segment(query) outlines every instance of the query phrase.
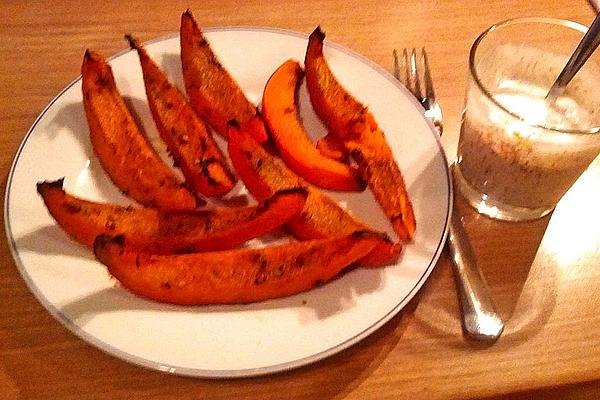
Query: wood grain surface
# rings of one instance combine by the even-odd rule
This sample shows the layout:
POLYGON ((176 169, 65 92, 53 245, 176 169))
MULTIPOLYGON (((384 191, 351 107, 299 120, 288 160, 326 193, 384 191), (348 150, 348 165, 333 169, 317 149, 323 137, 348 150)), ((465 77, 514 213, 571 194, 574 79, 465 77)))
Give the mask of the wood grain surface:
MULTIPOLYGON (((26 287, 13 262, 6 238, 0 244, 0 399, 404 399, 600 399, 600 182, 600 159, 596 160, 549 217, 530 223, 501 223, 478 215, 461 203, 475 251, 499 308, 507 323, 505 333, 496 345, 484 346, 466 340, 461 333, 455 289, 448 256, 444 254, 424 288, 398 316, 357 345, 318 363, 289 372, 253 379, 207 380, 178 377, 133 366, 100 351, 73 335, 47 313, 26 287)), ((123 33, 132 32, 143 41, 178 31, 180 14, 189 7, 204 27, 242 25, 275 27, 308 33, 319 23, 327 32, 328 39, 355 50, 390 71, 393 48, 426 46, 432 66, 432 72, 445 117, 445 133, 442 141, 450 159, 456 152, 469 48, 478 34, 493 23, 512 17, 545 16, 569 19, 589 25, 595 15, 585 1, 570 0, 480 0, 314 1, 237 1, 215 0, 193 1, 23 1, 3 0, 0 4, 0 160, 3 199, 10 164, 24 135, 42 109, 66 85, 78 75, 83 51, 89 47, 110 55, 126 48, 123 33)))

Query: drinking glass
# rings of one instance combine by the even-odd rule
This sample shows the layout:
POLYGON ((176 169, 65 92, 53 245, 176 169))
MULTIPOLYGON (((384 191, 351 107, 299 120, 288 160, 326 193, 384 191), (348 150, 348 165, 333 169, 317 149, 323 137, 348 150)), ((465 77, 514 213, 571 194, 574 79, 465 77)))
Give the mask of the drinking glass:
POLYGON ((481 34, 471 47, 465 102, 455 168, 455 176, 458 188, 471 205, 481 213, 497 219, 520 221, 542 217, 554 209, 557 203, 600 152, 600 55, 594 54, 567 87, 566 92, 554 101, 545 100, 546 94, 588 28, 575 22, 545 18, 519 18, 496 24, 481 34))

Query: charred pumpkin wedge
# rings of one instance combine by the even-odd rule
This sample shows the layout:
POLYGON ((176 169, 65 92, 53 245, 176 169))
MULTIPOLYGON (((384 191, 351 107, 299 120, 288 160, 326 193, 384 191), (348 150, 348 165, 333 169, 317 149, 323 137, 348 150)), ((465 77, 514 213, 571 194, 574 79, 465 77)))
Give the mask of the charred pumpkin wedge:
POLYGON ((310 36, 305 59, 307 87, 314 110, 332 134, 343 143, 347 151, 358 165, 375 197, 393 226, 395 231, 401 239, 408 240, 413 237, 416 227, 415 217, 402 174, 385 139, 372 114, 345 89, 336 79, 323 55, 323 43, 325 35, 318 26, 310 36))
POLYGON ((142 69, 146 93, 150 110, 161 137, 168 147, 170 153, 176 164, 182 171, 189 186, 199 194, 209 197, 219 197, 230 191, 235 183, 235 178, 228 168, 225 158, 204 124, 199 118, 178 89, 170 83, 167 77, 150 57, 139 41, 130 35, 125 36, 133 50, 137 51, 142 69))
POLYGON ((264 118, 269 128, 281 158, 291 170, 309 182, 317 186, 332 190, 349 191, 364 191, 365 185, 358 171, 350 166, 322 155, 310 140, 303 126, 297 116, 296 92, 304 74, 298 62, 289 59, 281 65, 270 77, 264 89, 262 108, 264 118))
MULTIPOLYGON (((308 194, 307 200, 301 213, 288 222, 289 227, 297 238, 303 240, 317 239, 350 234, 356 230, 373 230, 357 220, 333 200, 311 185, 296 175, 284 165, 282 161, 277 159, 260 146, 251 136, 232 121, 229 125, 229 136, 228 149, 231 160, 240 178, 253 196, 260 201, 273 195, 276 191, 294 188, 304 188, 308 194)), ((389 263, 397 258, 402 248, 401 244, 392 242, 388 239, 381 241, 370 253, 358 262, 364 266, 375 266, 389 263)))
POLYGON ((90 130, 90 138, 94 151, 107 174, 121 191, 144 206, 168 209, 193 209, 205 203, 190 192, 179 180, 171 169, 165 165, 138 126, 117 89, 111 67, 100 54, 87 50, 85 54, 82 66, 83 103, 90 130))
POLYGON ((124 235, 131 247, 154 254, 169 254, 181 252, 207 251, 229 249, 270 232, 281 226, 302 211, 307 195, 303 188, 277 192, 258 206, 204 210, 178 211, 160 211, 156 209, 127 207, 85 200, 66 193, 63 187, 63 179, 51 182, 41 182, 37 184, 37 191, 41 196, 49 212, 63 230, 76 241, 84 245, 91 247, 96 237, 103 234, 124 235))
POLYGON ((233 118, 243 125, 247 125, 255 138, 259 143, 265 142, 268 138, 264 124, 256 108, 246 97, 234 79, 219 61, 193 17, 189 9, 181 17, 180 35, 182 68, 186 92, 192 107, 213 129, 226 138, 227 122, 233 118))
POLYGON ((102 235, 94 241, 94 252, 99 261, 106 265, 110 274, 116 278, 126 289, 138 295, 157 301, 183 305, 220 304, 249 303, 293 295, 310 289, 333 278, 345 268, 369 252, 378 242, 379 236, 372 233, 358 232, 347 236, 311 241, 290 243, 272 247, 177 255, 150 255, 130 249, 122 236, 114 237, 102 235))
POLYGON ((343 143, 339 141, 336 137, 331 134, 327 134, 317 140, 316 146, 319 151, 323 156, 348 164, 349 162, 349 157, 343 143))

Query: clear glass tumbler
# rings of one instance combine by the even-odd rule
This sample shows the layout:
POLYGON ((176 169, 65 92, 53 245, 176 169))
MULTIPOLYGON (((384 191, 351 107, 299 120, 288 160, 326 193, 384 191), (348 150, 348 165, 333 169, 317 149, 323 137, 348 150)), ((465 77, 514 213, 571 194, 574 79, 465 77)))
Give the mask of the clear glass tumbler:
POLYGON ((600 54, 593 55, 570 83, 565 93, 554 101, 544 99, 549 89, 587 29, 585 26, 569 21, 544 18, 520 18, 496 24, 481 34, 472 46, 469 63, 469 74, 456 163, 455 176, 460 192, 480 212, 494 218, 517 221, 539 218, 553 210, 557 203, 600 152, 600 54))

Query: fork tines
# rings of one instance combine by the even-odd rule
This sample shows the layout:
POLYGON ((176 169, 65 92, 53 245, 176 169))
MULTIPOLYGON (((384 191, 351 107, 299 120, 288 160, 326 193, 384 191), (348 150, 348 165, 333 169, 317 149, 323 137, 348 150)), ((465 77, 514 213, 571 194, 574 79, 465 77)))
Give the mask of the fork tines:
POLYGON ((409 55, 408 49, 404 49, 401 60, 396 50, 393 51, 394 65, 394 75, 412 94, 421 104, 425 110, 424 115, 431 120, 437 131, 441 135, 443 130, 441 109, 436 99, 434 91, 432 78, 427 56, 424 48, 421 49, 421 57, 417 61, 417 51, 413 48, 409 55), (421 82, 424 82, 424 93, 421 89, 421 82))
POLYGON ((394 65, 394 76, 406 86, 409 90, 421 103, 425 109, 432 108, 435 97, 432 79, 426 51, 422 47, 420 60, 417 60, 417 51, 414 47, 410 52, 405 48, 402 53, 401 59, 396 50, 393 51, 394 65), (421 88, 421 77, 424 82, 424 93, 421 88), (418 61, 424 67, 419 69, 418 61), (422 78, 420 72, 420 71, 422 71, 422 78))

